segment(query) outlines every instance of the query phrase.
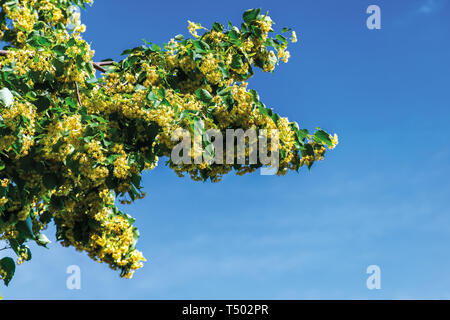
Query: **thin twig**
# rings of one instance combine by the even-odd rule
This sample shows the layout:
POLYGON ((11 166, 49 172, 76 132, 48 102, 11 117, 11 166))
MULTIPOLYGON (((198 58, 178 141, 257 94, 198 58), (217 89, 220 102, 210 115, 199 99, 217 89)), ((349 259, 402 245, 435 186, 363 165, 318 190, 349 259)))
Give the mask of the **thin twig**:
POLYGON ((114 65, 115 63, 115 61, 109 60, 110 61, 106 61, 96 62, 96 64, 98 64, 99 66, 108 65, 114 65))
POLYGON ((93 66, 95 69, 100 71, 101 72, 105 73, 106 71, 106 69, 102 68, 98 63, 94 62, 93 61, 93 66))
POLYGON ((2 248, 1 247, 0 251, 7 250, 7 249, 11 249, 11 247, 7 247, 9 246, 2 248))
POLYGON ((76 91, 77 99, 78 103, 80 106, 81 108, 82 106, 82 104, 80 96, 79 87, 77 83, 75 83, 76 91))
POLYGON ((102 66, 108 66, 113 65, 116 63, 113 61, 102 61, 100 62, 93 62, 93 64, 94 68, 104 73, 106 72, 106 68, 105 70, 102 66))
MULTIPOLYGON (((93 63, 93 67, 97 70, 104 73, 107 71, 106 69, 101 66, 105 66, 114 65, 115 62, 113 61, 102 61, 100 62, 91 62, 93 63)), ((0 56, 7 56, 9 52, 6 50, 0 50, 0 56)))

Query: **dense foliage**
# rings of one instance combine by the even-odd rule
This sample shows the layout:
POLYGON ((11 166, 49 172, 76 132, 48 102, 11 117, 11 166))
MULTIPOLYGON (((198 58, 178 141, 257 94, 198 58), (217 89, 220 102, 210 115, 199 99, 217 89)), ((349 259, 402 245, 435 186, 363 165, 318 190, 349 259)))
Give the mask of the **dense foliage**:
MULTIPOLYGON (((253 172, 264 164, 221 164, 209 163, 175 164, 170 159, 170 153, 177 142, 171 140, 171 134, 179 128, 202 133, 211 128, 223 131, 232 128, 278 129, 281 144, 278 174, 283 176, 289 169, 298 170, 303 166, 310 168, 315 161, 323 159, 326 149, 335 147, 338 138, 319 129, 313 134, 273 112, 262 103, 256 91, 247 89, 247 80, 253 76, 255 67, 271 73, 278 63, 289 60, 288 41, 297 42, 295 32, 286 28, 279 34, 274 34, 270 17, 255 9, 245 11, 241 28, 214 23, 210 30, 189 21, 190 39, 179 34, 162 47, 151 43, 124 52, 122 61, 104 64, 100 68, 91 61, 95 53, 81 36, 85 29, 77 9, 91 3, 87 0, 0 0, 0 40, 6 44, 0 58, 0 237, 18 256, 17 264, 31 259, 31 252, 26 243, 32 240, 44 247, 50 242, 42 232, 52 221, 56 226, 57 238, 63 246, 72 246, 87 253, 94 260, 107 263, 111 268, 120 270, 122 277, 131 277, 134 271, 142 266, 145 257, 135 248, 139 233, 133 225, 134 219, 116 208, 116 200, 129 203, 144 196, 140 184, 142 171, 154 169, 160 157, 168 157, 167 164, 180 176, 187 175, 196 180, 219 181, 222 176, 234 169, 238 174, 253 172), (103 71, 103 75, 97 79, 94 67, 103 71)), ((14 274, 15 260, 7 257, 0 260, 0 275, 7 285, 14 274)))

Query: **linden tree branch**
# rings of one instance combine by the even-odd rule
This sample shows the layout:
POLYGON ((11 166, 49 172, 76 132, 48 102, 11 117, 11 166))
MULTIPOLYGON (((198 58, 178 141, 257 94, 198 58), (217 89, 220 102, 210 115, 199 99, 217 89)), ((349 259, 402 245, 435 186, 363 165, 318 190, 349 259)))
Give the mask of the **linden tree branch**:
MULTIPOLYGON (((116 62, 112 61, 103 61, 99 62, 91 62, 93 63, 93 67, 97 70, 104 73, 106 72, 106 68, 105 70, 102 66, 107 66, 112 65, 116 62)), ((10 53, 6 50, 0 50, 0 56, 6 56, 10 53)))

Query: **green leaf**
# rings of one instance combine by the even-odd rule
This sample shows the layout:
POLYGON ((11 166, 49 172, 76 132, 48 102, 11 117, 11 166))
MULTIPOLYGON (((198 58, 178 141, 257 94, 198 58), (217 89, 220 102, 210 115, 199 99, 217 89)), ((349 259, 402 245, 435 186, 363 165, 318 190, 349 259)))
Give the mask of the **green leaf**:
POLYGON ((224 26, 221 24, 217 22, 214 22, 213 24, 213 28, 212 26, 213 30, 214 30, 218 32, 222 32, 224 30, 224 26))
POLYGON ((283 36, 282 35, 278 35, 277 34, 276 39, 284 43, 288 43, 287 39, 283 36))
POLYGON ((202 136, 204 134, 205 130, 205 128, 203 120, 199 119, 196 119, 194 123, 193 128, 194 134, 200 135, 202 136))
POLYGON ((329 146, 332 146, 332 142, 329 134, 326 132, 322 130, 318 130, 314 135, 314 140, 317 142, 325 144, 329 146))
POLYGON ((228 37, 233 40, 236 40, 240 39, 239 32, 238 30, 233 29, 228 33, 228 37))
POLYGON ((65 66, 64 57, 62 56, 58 57, 57 57, 53 60, 53 64, 56 70, 56 75, 59 76, 63 75, 65 70, 65 66))
POLYGON ((52 44, 52 42, 47 38, 41 35, 43 34, 42 31, 37 31, 35 30, 31 32, 28 37, 27 43, 36 48, 43 47, 50 47, 52 44))
POLYGON ((11 92, 8 88, 4 88, 0 90, 0 104, 6 107, 10 107, 13 103, 14 102, 14 98, 11 92))
POLYGON ((43 234, 39 234, 36 241, 37 244, 46 248, 47 248, 47 245, 52 242, 43 234))
POLYGON ((218 68, 221 73, 222 73, 223 77, 228 78, 229 76, 229 72, 224 63, 222 62, 221 61, 218 65, 218 68))
POLYGON ((63 56, 65 53, 67 49, 65 45, 58 45, 52 48, 52 50, 59 56, 63 56))
POLYGON ((230 93, 231 89, 230 87, 226 87, 217 92, 217 95, 222 96, 228 95, 230 93))
POLYGON ((65 99, 65 103, 68 105, 70 106, 68 107, 75 108, 77 107, 77 103, 73 98, 69 97, 68 97, 65 99))
POLYGON ((255 35, 257 38, 262 40, 263 39, 262 36, 262 32, 260 28, 255 26, 256 25, 252 25, 250 28, 251 31, 253 35, 255 35))
POLYGON ((239 46, 241 43, 239 32, 239 30, 234 30, 234 29, 229 32, 228 31, 228 36, 230 40, 230 42, 237 46, 239 46))
POLYGON ((134 87, 134 91, 143 90, 147 90, 147 87, 144 86, 140 84, 138 84, 134 87))
POLYGON ((90 63, 86 63, 85 68, 85 69, 89 74, 93 74, 95 72, 92 62, 88 62, 90 63))
POLYGON ((309 131, 306 129, 302 129, 298 130, 298 138, 301 142, 302 141, 309 135, 309 131))
POLYGON ((62 209, 64 206, 64 201, 63 197, 55 196, 57 195, 52 195, 50 202, 51 206, 52 206, 57 209, 62 209))
POLYGON ((247 23, 248 23, 254 20, 258 17, 259 14, 261 9, 257 8, 259 9, 250 9, 244 12, 243 16, 243 20, 247 23))
POLYGON ((192 118, 191 115, 197 115, 199 111, 197 110, 193 110, 185 109, 187 110, 183 110, 180 114, 179 120, 181 120, 185 118, 190 119, 192 118))
POLYGON ((162 100, 163 99, 166 97, 166 92, 165 88, 162 87, 158 89, 158 93, 162 100))
POLYGON ((203 53, 209 51, 207 50, 211 50, 210 49, 209 45, 205 42, 201 40, 197 40, 193 42, 194 46, 195 47, 197 52, 203 53))
POLYGON ((89 84, 94 84, 98 82, 98 79, 94 76, 90 78, 85 81, 89 84))
POLYGON ((272 115, 272 119, 276 125, 277 123, 278 125, 278 122, 280 118, 280 116, 278 114, 274 113, 272 115))
POLYGON ((17 7, 19 5, 18 0, 9 0, 4 3, 4 4, 11 9, 13 9, 17 7))
POLYGON ((260 97, 256 90, 252 89, 249 92, 252 94, 253 100, 256 104, 257 103, 260 101, 260 97))
POLYGON ((39 221, 42 223, 49 223, 52 219, 53 217, 50 211, 46 211, 42 213, 39 217, 39 221))
POLYGON ((241 56, 238 54, 234 54, 236 55, 233 55, 231 64, 230 65, 233 69, 237 69, 241 68, 243 64, 241 56))
POLYGON ((46 96, 39 96, 35 104, 37 108, 37 112, 42 112, 46 110, 50 107, 51 103, 51 100, 46 96))
POLYGON ((225 105, 226 105, 227 111, 229 111, 230 112, 233 108, 235 106, 236 102, 232 96, 232 95, 233 94, 229 93, 222 98, 222 99, 225 105))
POLYGON ((159 100, 158 96, 157 95, 157 94, 150 90, 146 97, 150 102, 155 102, 159 100))
POLYGON ((136 245, 138 240, 140 236, 139 230, 137 228, 133 228, 133 241, 134 239, 133 243, 134 247, 136 245))
POLYGON ((3 280, 6 286, 8 286, 14 275, 15 271, 15 263, 13 259, 9 257, 6 257, 0 260, 0 268, 6 272, 6 275, 4 279, 3 280))
POLYGON ((212 96, 207 90, 203 89, 197 89, 195 93, 196 97, 201 101, 207 104, 210 104, 213 98, 212 96))
POLYGON ((111 155, 107 158, 106 163, 110 165, 114 163, 114 161, 120 156, 116 154, 112 154, 114 155, 111 155))
POLYGON ((132 184, 138 189, 142 189, 140 185, 141 181, 141 176, 137 174, 133 174, 132 177, 132 184))
POLYGON ((35 237, 32 228, 32 219, 29 215, 25 221, 20 221, 17 225, 17 229, 22 232, 23 232, 24 236, 28 237, 26 238, 34 239, 35 237))
POLYGON ((305 144, 301 149, 301 153, 302 157, 307 156, 314 156, 314 149, 311 144, 305 144))
POLYGON ((257 105, 260 112, 262 114, 266 116, 270 116, 269 113, 268 109, 265 106, 262 102, 258 102, 257 105))
POLYGON ((53 189, 57 186, 58 182, 57 177, 55 174, 45 174, 44 177, 43 181, 45 188, 49 189, 47 190, 51 190, 53 189))

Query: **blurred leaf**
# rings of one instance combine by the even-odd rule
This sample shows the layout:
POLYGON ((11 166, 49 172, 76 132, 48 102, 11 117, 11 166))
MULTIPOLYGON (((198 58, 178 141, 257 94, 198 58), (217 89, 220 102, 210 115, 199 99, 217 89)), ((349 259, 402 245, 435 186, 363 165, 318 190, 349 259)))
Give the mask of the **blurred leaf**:
POLYGON ((6 107, 10 107, 13 103, 14 102, 14 98, 11 92, 8 88, 4 88, 0 90, 0 104, 6 107))
POLYGON ((332 146, 332 142, 329 134, 326 132, 322 130, 318 130, 314 135, 314 140, 317 142, 328 145, 328 146, 332 146))
POLYGON ((201 101, 207 104, 210 104, 213 98, 212 96, 207 90, 203 89, 197 89, 195 93, 196 97, 201 101))
POLYGON ((36 243, 39 245, 47 248, 47 245, 52 242, 43 234, 39 234, 37 238, 36 243))
POLYGON ((259 14, 261 9, 257 8, 259 9, 250 9, 244 12, 243 16, 243 20, 247 23, 248 23, 254 20, 258 17, 259 14))
POLYGON ((0 268, 6 272, 6 275, 4 279, 3 280, 6 286, 8 286, 14 275, 15 271, 15 263, 13 259, 9 257, 6 257, 0 260, 0 268))

